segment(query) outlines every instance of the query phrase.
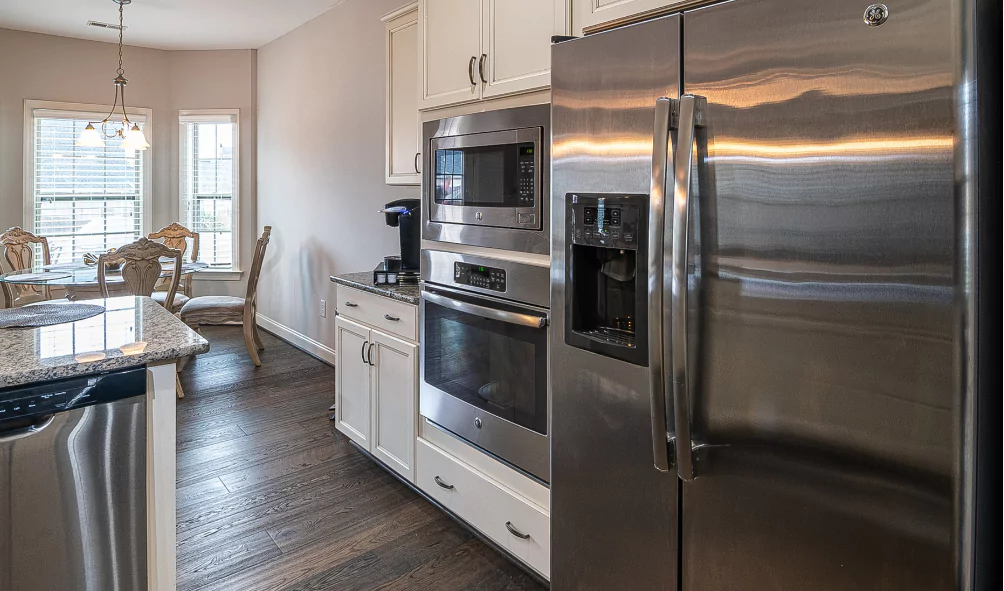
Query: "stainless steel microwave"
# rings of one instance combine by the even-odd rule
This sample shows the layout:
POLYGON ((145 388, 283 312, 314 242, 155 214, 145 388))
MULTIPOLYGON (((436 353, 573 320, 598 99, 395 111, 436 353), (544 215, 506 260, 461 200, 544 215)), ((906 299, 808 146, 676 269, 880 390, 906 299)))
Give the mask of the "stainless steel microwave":
POLYGON ((549 253, 549 179, 550 105, 536 105, 460 116, 425 123, 423 127, 424 156, 423 193, 423 239, 542 254, 549 253))

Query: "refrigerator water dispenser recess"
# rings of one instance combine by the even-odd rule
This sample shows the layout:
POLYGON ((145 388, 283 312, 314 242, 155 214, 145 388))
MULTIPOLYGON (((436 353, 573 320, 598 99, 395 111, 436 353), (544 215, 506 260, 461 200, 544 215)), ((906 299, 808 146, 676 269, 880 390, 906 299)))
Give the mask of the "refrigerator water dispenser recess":
POLYGON ((565 343, 571 346, 643 366, 647 364, 647 283, 648 195, 568 193, 566 197, 566 272, 565 343))

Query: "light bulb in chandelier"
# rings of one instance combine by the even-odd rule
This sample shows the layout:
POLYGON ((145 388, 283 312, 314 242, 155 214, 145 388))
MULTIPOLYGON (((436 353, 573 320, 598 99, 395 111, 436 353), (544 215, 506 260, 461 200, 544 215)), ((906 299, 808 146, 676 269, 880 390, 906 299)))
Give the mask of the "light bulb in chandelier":
POLYGON ((143 132, 137 124, 133 124, 131 128, 122 130, 123 136, 122 148, 127 151, 142 151, 147 149, 150 145, 147 141, 143 132))
POLYGON ((99 131, 89 122, 82 131, 76 143, 77 146, 82 147, 95 147, 99 148, 104 146, 104 141, 99 131))

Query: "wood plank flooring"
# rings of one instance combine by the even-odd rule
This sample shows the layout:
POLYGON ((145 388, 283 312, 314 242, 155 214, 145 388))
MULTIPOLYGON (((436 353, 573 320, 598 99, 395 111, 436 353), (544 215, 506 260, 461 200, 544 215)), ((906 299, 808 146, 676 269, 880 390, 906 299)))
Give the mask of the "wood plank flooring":
POLYGON ((179 591, 377 590, 512 591, 545 589, 541 585, 364 456, 333 428, 326 410, 333 398, 334 370, 271 335, 262 333, 266 349, 261 355, 263 366, 256 369, 246 354, 239 327, 204 327, 203 334, 211 342, 211 351, 191 361, 180 376, 187 396, 178 401, 178 466, 177 483, 178 587, 179 591))

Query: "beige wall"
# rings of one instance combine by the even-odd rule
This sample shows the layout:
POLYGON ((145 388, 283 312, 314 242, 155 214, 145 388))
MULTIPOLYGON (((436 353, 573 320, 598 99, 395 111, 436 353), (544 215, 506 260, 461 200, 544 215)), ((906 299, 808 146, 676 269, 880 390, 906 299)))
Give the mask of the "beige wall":
POLYGON ((390 187, 384 184, 384 27, 379 18, 406 2, 402 0, 349 0, 258 50, 258 223, 274 227, 259 289, 259 313, 326 346, 334 347, 334 287, 328 279, 331 274, 371 270, 387 255, 399 251, 397 229, 387 227, 377 210, 390 200, 418 196, 418 187, 390 187), (319 317, 319 299, 328 300, 327 318, 319 317))
MULTIPOLYGON (((178 218, 178 174, 179 146, 177 114, 179 109, 241 108, 240 183, 240 223, 242 266, 249 266, 255 235, 255 77, 256 73, 255 52, 250 50, 173 52, 126 46, 127 105, 153 109, 153 128, 150 136, 152 165, 151 227, 156 229, 178 218)), ((112 83, 117 59, 116 44, 0 29, 0 229, 23 224, 23 141, 24 99, 79 103, 109 104, 114 96, 112 83)), ((199 281, 195 293, 243 293, 243 283, 199 281)))

